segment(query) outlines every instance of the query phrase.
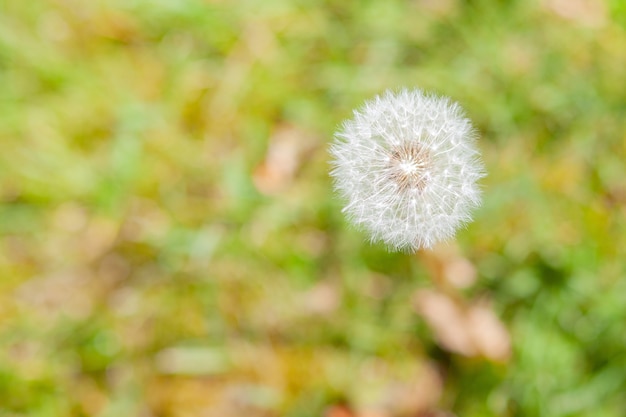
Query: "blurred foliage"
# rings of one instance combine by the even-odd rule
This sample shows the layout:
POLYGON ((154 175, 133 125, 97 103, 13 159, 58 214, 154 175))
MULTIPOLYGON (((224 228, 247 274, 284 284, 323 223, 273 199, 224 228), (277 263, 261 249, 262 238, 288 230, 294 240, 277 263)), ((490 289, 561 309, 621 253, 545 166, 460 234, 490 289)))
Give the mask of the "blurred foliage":
POLYGON ((362 410, 381 416, 414 416, 445 409, 459 416, 623 416, 626 409, 626 115, 626 8, 621 0, 476 0, 350 1, 328 0, 209 1, 197 0, 1 0, 0 11, 0 416, 349 416, 362 410), (415 291, 431 287, 431 273, 417 257, 386 252, 346 225, 329 185, 326 147, 336 127, 359 103, 384 89, 415 85, 459 100, 478 127, 489 176, 484 182, 485 202, 474 223, 458 235, 458 246, 477 271, 477 281, 462 292, 467 299, 487 299, 510 332, 514 351, 508 362, 463 356, 444 349, 414 308, 415 291))

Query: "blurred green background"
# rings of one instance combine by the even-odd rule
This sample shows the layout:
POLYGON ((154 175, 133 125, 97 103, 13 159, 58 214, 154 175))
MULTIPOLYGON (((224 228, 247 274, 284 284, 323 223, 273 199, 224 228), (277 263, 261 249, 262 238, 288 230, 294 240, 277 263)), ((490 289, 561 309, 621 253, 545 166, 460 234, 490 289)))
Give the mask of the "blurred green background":
POLYGON ((340 417, 625 416, 626 400, 626 2, 591 0, 470 1, 452 0, 376 1, 306 0, 226 1, 180 0, 0 0, 0 416, 247 416, 340 417), (481 132, 480 145, 489 174, 484 181, 484 205, 454 243, 415 256, 388 253, 345 222, 329 181, 327 147, 337 126, 362 102, 385 89, 417 86, 458 100, 481 132))

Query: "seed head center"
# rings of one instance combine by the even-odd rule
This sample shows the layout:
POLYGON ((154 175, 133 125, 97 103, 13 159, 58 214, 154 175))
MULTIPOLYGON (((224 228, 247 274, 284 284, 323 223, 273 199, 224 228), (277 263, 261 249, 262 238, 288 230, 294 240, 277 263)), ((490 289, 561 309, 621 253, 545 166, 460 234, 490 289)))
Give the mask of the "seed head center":
POLYGON ((393 148, 389 152, 389 158, 388 173, 390 178, 398 187, 402 191, 412 190, 421 191, 425 188, 428 180, 428 173, 431 163, 431 156, 429 151, 422 145, 414 143, 406 143, 393 148))

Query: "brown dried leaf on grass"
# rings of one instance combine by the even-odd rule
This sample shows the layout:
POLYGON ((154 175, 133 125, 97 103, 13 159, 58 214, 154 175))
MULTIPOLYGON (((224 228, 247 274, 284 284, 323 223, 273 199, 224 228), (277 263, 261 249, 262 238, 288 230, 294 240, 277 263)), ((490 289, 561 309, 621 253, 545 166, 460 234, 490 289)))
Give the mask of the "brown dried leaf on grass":
POLYGON ((314 148, 317 141, 314 135, 295 126, 287 124, 282 124, 277 127, 270 137, 268 148, 265 159, 255 170, 253 174, 253 180, 256 187, 261 193, 268 195, 273 195, 282 191, 288 187, 296 176, 297 172, 307 155, 309 155, 314 148))
POLYGON ((511 343, 509 333, 504 325, 495 314, 488 304, 484 303, 471 306, 467 312, 468 330, 477 349, 481 354, 490 359, 503 362, 509 359, 511 352, 511 343))
POLYGON ((467 329, 467 325, 464 312, 456 305, 455 301, 449 298, 445 295, 431 290, 419 290, 414 297, 414 304, 417 311, 426 321, 429 327, 434 331, 436 339, 441 346, 447 350, 467 356, 476 356, 478 353, 476 348, 467 329))
POLYGON ((509 359, 511 352, 511 343, 508 331, 486 302, 481 302, 468 305, 462 305, 447 295, 433 290, 419 290, 414 297, 414 305, 416 310, 426 321, 428 325, 433 331, 438 342, 444 349, 469 357, 482 356, 494 361, 504 362, 509 359))
POLYGON ((476 269, 472 263, 466 258, 462 254, 457 244, 441 244, 428 251, 420 251, 419 255, 433 277, 439 281, 444 281, 457 288, 467 288, 473 284, 476 280, 477 274, 476 269))

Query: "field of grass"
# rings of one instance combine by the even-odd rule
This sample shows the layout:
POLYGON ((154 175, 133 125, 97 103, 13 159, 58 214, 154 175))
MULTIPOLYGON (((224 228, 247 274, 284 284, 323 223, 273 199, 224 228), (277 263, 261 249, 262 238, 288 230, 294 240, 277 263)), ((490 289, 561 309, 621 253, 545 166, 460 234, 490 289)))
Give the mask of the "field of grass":
POLYGON ((0 417, 44 416, 153 417, 483 417, 488 416, 623 417, 626 410, 626 3, 621 0, 415 0, 409 1, 255 0, 0 0, 0 417), (337 127, 365 100, 389 88, 418 87, 451 97, 462 105, 480 133, 479 145, 489 174, 483 181, 484 204, 454 242, 414 255, 387 252, 345 221, 328 175, 328 146, 337 127))

